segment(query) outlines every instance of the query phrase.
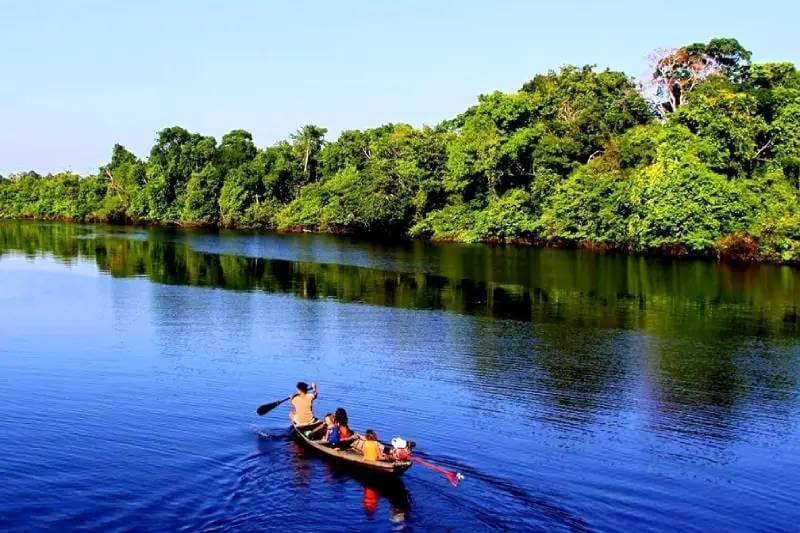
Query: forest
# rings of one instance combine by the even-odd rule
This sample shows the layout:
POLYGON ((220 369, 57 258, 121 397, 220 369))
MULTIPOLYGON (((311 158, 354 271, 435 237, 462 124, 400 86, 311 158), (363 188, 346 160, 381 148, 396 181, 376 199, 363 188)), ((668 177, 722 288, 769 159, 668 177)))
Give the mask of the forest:
POLYGON ((116 143, 109 161, 88 177, 66 172, 43 176, 32 171, 0 178, 0 218, 84 221, 129 224, 172 224, 251 229, 366 234, 451 241, 572 246, 640 253, 718 257, 746 261, 800 262, 800 74, 792 63, 751 63, 751 53, 733 38, 718 38, 661 52, 653 61, 652 78, 638 83, 624 72, 569 66, 533 78, 514 93, 495 92, 479 96, 477 103, 457 116, 434 126, 416 127, 400 123, 343 132, 332 141, 323 127, 308 124, 275 145, 259 149, 248 131, 234 129, 218 140, 174 125, 159 132, 147 158, 143 159, 116 143))

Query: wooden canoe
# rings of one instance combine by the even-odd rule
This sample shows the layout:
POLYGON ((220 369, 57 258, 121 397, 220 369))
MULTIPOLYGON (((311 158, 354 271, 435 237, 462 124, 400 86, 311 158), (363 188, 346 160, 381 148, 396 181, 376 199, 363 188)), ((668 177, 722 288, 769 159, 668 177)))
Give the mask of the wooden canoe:
POLYGON ((330 447, 324 442, 314 439, 322 433, 324 421, 317 421, 311 424, 301 425, 292 424, 292 429, 298 440, 320 455, 343 464, 349 465, 362 471, 397 476, 401 475, 413 465, 410 461, 389 459, 373 461, 364 460, 360 446, 364 439, 359 434, 343 442, 350 445, 343 449, 330 447))

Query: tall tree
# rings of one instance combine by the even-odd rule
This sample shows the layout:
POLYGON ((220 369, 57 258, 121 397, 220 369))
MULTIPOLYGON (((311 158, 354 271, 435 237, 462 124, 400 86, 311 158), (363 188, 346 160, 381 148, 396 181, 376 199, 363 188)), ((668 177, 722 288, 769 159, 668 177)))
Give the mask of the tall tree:
POLYGON ((733 81, 740 81, 749 63, 752 54, 742 46, 736 39, 724 38, 716 38, 707 43, 695 43, 661 53, 656 62, 651 83, 656 87, 656 96, 662 100, 658 104, 658 109, 663 118, 667 113, 677 110, 685 102, 687 94, 697 85, 711 76, 721 74, 733 81))
POLYGON ((306 125, 301 128, 295 133, 291 135, 294 150, 297 155, 304 175, 307 183, 317 181, 318 156, 325 143, 324 137, 327 132, 327 129, 313 125, 306 125))

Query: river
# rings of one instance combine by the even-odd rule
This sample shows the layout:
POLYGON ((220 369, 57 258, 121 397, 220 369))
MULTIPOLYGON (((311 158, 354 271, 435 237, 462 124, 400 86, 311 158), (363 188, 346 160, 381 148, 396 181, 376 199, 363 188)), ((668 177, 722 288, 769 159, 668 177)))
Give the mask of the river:
POLYGON ((800 322, 800 271, 784 266, 737 266, 696 260, 678 261, 564 250, 405 242, 388 244, 346 237, 219 232, 5 221, 0 230, 0 530, 242 530, 273 529, 362 530, 501 529, 585 531, 797 530, 800 514, 796 493, 800 482, 800 322), (288 437, 287 407, 258 418, 254 407, 286 396, 299 379, 319 382, 318 413, 345 406, 355 429, 374 428, 385 442, 397 434, 416 440, 420 456, 466 476, 456 488, 435 472, 416 464, 399 483, 379 483, 333 466, 308 453, 288 437))

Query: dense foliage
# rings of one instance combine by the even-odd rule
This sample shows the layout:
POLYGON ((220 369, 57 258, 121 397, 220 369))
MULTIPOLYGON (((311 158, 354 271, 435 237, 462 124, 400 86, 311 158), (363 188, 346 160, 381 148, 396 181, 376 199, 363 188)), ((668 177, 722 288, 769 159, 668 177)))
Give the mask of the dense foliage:
POLYGON ((656 62, 650 88, 637 86, 624 73, 572 67, 535 77, 513 94, 498 92, 480 96, 476 105, 435 127, 415 128, 406 124, 389 124, 372 129, 344 131, 333 143, 325 140, 326 129, 310 124, 276 145, 258 149, 247 131, 233 130, 218 141, 174 126, 160 131, 147 159, 142 161, 119 144, 113 147, 111 159, 96 175, 82 178, 68 172, 43 177, 31 172, 0 179, 0 217, 213 225, 232 227, 407 235, 438 240, 559 243, 641 252, 659 251, 677 254, 718 254, 743 259, 800 261, 800 73, 790 63, 750 64, 751 55, 735 39, 717 39, 664 52, 656 62))

